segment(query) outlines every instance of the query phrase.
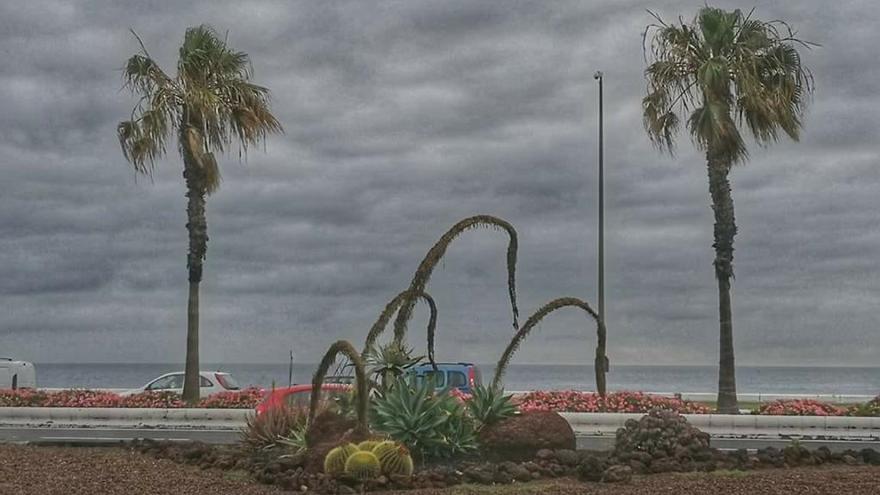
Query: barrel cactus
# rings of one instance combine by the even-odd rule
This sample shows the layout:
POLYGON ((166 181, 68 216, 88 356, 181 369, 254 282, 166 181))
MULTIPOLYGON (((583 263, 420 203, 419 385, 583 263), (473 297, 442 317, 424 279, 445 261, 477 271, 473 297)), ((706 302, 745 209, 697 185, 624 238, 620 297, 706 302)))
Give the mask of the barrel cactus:
POLYGON ((345 473, 353 478, 363 482, 377 478, 381 472, 381 468, 379 460, 372 452, 361 451, 357 451, 348 458, 345 464, 345 473))
POLYGON ((359 450, 364 451, 371 452, 374 448, 374 447, 380 443, 380 441, 372 440, 367 440, 358 444, 357 446, 359 450))
POLYGON ((358 447, 355 445, 350 443, 332 449, 326 456, 324 462, 324 472, 332 476, 337 476, 345 472, 346 462, 353 453, 358 452, 358 447))
POLYGON ((377 444, 374 448, 372 452, 379 460, 382 472, 387 475, 411 476, 414 468, 412 458, 406 447, 393 441, 384 441, 377 444))

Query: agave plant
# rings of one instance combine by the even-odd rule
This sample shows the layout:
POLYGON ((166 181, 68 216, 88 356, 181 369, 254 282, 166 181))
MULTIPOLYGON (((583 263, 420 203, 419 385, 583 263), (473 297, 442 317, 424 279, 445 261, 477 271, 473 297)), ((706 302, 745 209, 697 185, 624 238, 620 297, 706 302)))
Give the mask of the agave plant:
POLYGON ((377 394, 372 401, 372 424, 375 430, 405 445, 413 452, 418 453, 424 458, 447 458, 474 451, 478 447, 474 425, 461 404, 453 397, 447 394, 434 394, 433 384, 428 380, 412 384, 400 378, 393 386, 377 394))
POLYGON ((249 415, 246 420, 246 426, 240 431, 240 438, 245 447, 254 450, 274 448, 277 444, 282 444, 298 431, 305 429, 307 424, 307 411, 283 405, 271 408, 259 416, 249 415))
POLYGON ((307 441, 308 435, 308 423, 304 421, 292 428, 287 436, 280 436, 277 440, 277 444, 287 447, 292 450, 295 455, 307 449, 308 445, 307 441))
MULTIPOLYGON (((518 312, 516 296, 515 270, 516 266, 518 243, 516 231, 511 224, 499 218, 487 215, 478 215, 461 220, 447 231, 430 249, 418 267, 397 313, 394 326, 394 340, 401 343, 405 338, 406 328, 411 316, 418 296, 423 293, 435 267, 441 260, 452 241, 465 231, 480 227, 486 227, 504 230, 508 234, 509 240, 507 253, 508 289, 513 317, 513 328, 518 329, 518 312)), ((430 337, 429 356, 433 358, 433 338, 430 337)))
POLYGON ((424 356, 413 356, 413 349, 407 347, 401 343, 393 341, 367 354, 366 363, 370 366, 372 374, 376 377, 382 388, 386 388, 392 385, 397 379, 401 377, 411 368, 419 364, 424 358, 424 356))
POLYGON ((495 374, 492 384, 492 388, 500 388, 502 378, 507 369, 510 359, 528 335, 548 314, 565 307, 576 307, 581 309, 594 319, 597 325, 597 334, 598 340, 595 359, 595 369, 597 388, 600 396, 604 396, 606 391, 605 373, 608 369, 608 360, 605 354, 605 328, 604 323, 597 313, 585 302, 579 299, 571 297, 562 297, 549 302, 531 315, 521 329, 516 333, 503 353, 496 366, 495 374))
POLYGON ((504 395, 503 389, 487 387, 481 385, 473 389, 472 397, 465 402, 469 413, 477 421, 479 429, 515 415, 518 409, 511 403, 512 395, 504 395))

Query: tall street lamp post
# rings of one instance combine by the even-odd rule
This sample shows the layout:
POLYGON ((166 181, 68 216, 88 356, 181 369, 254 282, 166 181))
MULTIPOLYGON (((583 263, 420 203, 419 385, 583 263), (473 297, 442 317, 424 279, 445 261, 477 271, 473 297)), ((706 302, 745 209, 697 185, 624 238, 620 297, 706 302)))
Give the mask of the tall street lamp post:
POLYGON ((596 71, 594 77, 598 82, 599 98, 598 109, 599 120, 598 161, 598 200, 599 204, 598 237, 598 314, 604 323, 605 317, 604 270, 604 174, 603 133, 603 71, 596 71))

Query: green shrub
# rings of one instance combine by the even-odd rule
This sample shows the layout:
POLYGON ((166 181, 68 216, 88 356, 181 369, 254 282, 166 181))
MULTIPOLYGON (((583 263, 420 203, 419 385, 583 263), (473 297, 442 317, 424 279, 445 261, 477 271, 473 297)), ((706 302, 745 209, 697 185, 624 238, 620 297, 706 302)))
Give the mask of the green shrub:
POLYGON ((474 451, 477 447, 477 440, 473 422, 457 399, 447 394, 434 394, 433 384, 426 380, 416 384, 410 384, 401 378, 389 389, 379 392, 373 399, 372 418, 373 428, 425 458, 447 458, 474 451))
POLYGON ((503 389, 497 389, 493 387, 478 386, 474 389, 471 398, 466 401, 467 408, 472 417, 478 422, 479 427, 494 424, 501 420, 511 417, 517 413, 517 408, 510 402, 513 397, 509 395, 505 396, 503 389))

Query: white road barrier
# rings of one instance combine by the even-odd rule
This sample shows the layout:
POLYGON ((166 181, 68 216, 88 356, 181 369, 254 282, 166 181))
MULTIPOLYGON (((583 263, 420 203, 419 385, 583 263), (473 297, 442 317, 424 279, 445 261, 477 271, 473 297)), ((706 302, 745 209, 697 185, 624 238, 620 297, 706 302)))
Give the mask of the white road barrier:
MULTIPOLYGON (((121 428, 237 429, 245 426, 248 415, 254 414, 252 410, 232 409, 200 409, 193 408, 171 409, 83 408, 54 408, 8 407, 0 409, 0 426, 76 427, 89 428, 113 427, 121 428)), ((880 418, 854 417, 724 415, 710 414, 706 415, 684 415, 692 425, 717 438, 759 438, 844 439, 880 441, 880 418)), ((561 413, 579 436, 613 436, 618 428, 624 427, 627 420, 641 418, 643 414, 607 413, 561 413)))

